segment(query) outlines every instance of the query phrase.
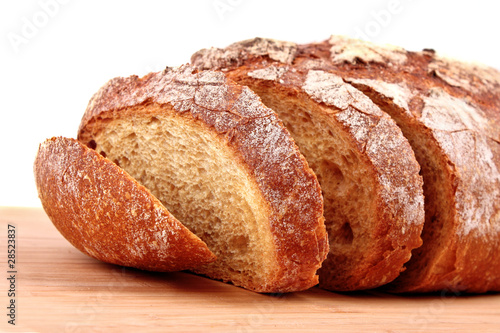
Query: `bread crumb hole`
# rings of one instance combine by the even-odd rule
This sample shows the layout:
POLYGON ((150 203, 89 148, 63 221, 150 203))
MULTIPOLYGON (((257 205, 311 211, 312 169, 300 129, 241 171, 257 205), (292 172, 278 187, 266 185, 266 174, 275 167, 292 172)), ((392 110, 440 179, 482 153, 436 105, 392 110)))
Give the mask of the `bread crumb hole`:
POLYGON ((351 226, 349 222, 345 222, 342 226, 339 232, 339 235, 338 240, 344 244, 352 244, 353 238, 353 232, 351 226))
POLYGON ((86 145, 90 148, 94 150, 96 149, 97 145, 95 140, 92 140, 86 145))
POLYGON ((245 250, 248 248, 249 240, 247 236, 245 235, 239 235, 237 236, 232 238, 230 242, 230 248, 239 252, 246 252, 245 250))
POLYGON ((303 123, 307 123, 311 122, 312 119, 310 114, 308 113, 304 113, 302 119, 301 119, 303 123))
POLYGON ((156 124, 160 123, 160 120, 156 117, 151 117, 150 122, 149 120, 149 125, 156 124))
POLYGON ((322 176, 322 180, 330 186, 340 186, 344 181, 344 176, 338 165, 329 160, 323 160, 321 163, 320 167, 322 176))

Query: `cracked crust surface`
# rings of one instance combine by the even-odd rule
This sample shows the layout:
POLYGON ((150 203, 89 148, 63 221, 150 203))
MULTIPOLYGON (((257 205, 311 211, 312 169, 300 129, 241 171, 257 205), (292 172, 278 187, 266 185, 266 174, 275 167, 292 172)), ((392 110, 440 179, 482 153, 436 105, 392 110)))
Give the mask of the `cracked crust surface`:
MULTIPOLYGON (((198 72, 191 66, 182 66, 176 69, 169 69, 140 78, 136 76, 113 79, 97 92, 90 102, 79 129, 79 140, 88 144, 92 141, 94 134, 99 132, 109 119, 128 118, 134 113, 144 114, 155 110, 150 116, 162 116, 161 107, 170 108, 177 114, 211 132, 236 156, 235 163, 245 169, 265 200, 269 218, 268 222, 278 264, 274 273, 276 277, 260 285, 245 285, 240 281, 232 282, 253 290, 264 292, 282 292, 306 289, 318 283, 316 272, 328 252, 328 243, 324 226, 321 193, 316 178, 281 122, 272 111, 264 106, 253 92, 226 79, 222 73, 207 71, 198 72), (156 107, 148 108, 149 103, 156 107)), ((210 276, 210 272, 198 268, 196 271, 210 276)))

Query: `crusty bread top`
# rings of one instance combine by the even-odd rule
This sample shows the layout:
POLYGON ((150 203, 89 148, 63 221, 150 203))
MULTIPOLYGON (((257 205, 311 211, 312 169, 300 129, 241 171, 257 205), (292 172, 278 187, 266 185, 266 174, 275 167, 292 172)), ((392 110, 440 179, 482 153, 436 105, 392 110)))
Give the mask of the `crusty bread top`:
POLYGON ((266 56, 263 49, 272 50, 273 58, 269 54, 270 64, 280 60, 279 71, 267 69, 267 78, 280 79, 288 64, 312 70, 321 70, 340 77, 356 86, 368 86, 377 91, 381 91, 405 109, 409 117, 426 125, 440 143, 447 157, 460 173, 461 183, 458 198, 459 211, 464 222, 458 232, 465 235, 474 229, 483 235, 491 232, 500 233, 500 223, 480 223, 480 220, 497 219, 500 199, 500 100, 500 71, 480 64, 467 63, 438 56, 432 49, 419 52, 410 52, 398 47, 389 45, 383 46, 340 36, 333 36, 327 41, 302 45, 262 38, 235 43, 224 49, 204 49, 192 55, 192 63, 200 68, 225 69, 241 65, 244 59, 261 58, 266 56), (256 43, 259 47, 248 47, 256 43))
POLYGON ((216 257, 200 239, 175 219, 150 192, 113 163, 75 140, 60 137, 47 140, 40 145, 34 165, 36 184, 43 207, 55 226, 67 240, 82 252, 105 262, 154 271, 175 271, 188 269, 214 261, 216 257))
POLYGON ((321 192, 317 179, 286 130, 273 111, 263 105, 258 97, 249 89, 235 84, 219 72, 205 71, 199 72, 193 67, 187 65, 174 69, 168 68, 162 72, 149 74, 142 78, 136 76, 112 79, 93 96, 83 117, 78 136, 83 142, 90 142, 89 133, 94 123, 100 123, 108 117, 127 117, 127 112, 147 112, 147 108, 130 110, 130 107, 152 103, 171 106, 179 114, 195 118, 226 141, 229 149, 233 149, 257 184, 269 205, 270 215, 270 228, 273 235, 278 261, 280 265, 279 279, 273 282, 274 286, 265 286, 283 291, 304 289, 317 283, 316 271, 326 256, 328 249, 328 243, 324 223, 321 192))

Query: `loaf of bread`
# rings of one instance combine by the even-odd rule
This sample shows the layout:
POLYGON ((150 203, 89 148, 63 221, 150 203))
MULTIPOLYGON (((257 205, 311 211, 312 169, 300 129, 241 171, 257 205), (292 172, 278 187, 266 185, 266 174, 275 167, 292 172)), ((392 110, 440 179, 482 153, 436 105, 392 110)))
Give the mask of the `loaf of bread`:
POLYGON ((112 162, 73 139, 59 138, 46 139, 40 146, 35 160, 34 171, 37 188, 43 207, 55 226, 68 241, 85 254, 108 263, 154 271, 175 271, 189 269, 215 261, 215 255, 208 249, 207 245, 185 227, 163 207, 161 203, 145 188, 112 162))
POLYGON ((62 235, 83 252, 104 262, 156 271, 188 270, 259 292, 286 292, 303 290, 318 284, 328 290, 349 291, 381 287, 391 292, 500 292, 500 72, 487 66, 443 58, 430 49, 412 53, 398 47, 374 44, 334 35, 326 41, 304 45, 260 38, 235 43, 224 49, 205 49, 193 54, 192 64, 141 77, 115 78, 102 87, 91 99, 78 130, 78 139, 52 138, 41 144, 34 164, 35 179, 44 209, 62 235))
POLYGON ((266 105, 276 111, 288 129, 320 181, 324 199, 325 222, 329 236, 330 252, 319 273, 319 285, 324 288, 339 291, 348 291, 375 288, 394 280, 404 268, 404 264, 410 259, 411 251, 421 245, 421 233, 424 221, 424 201, 420 169, 410 145, 395 122, 363 93, 321 64, 313 62, 298 62, 299 56, 297 45, 287 42, 258 38, 233 44, 225 49, 203 49, 192 56, 192 64, 201 69, 220 69, 231 79, 250 88, 260 96, 266 105))
MULTIPOLYGON (((230 78, 249 86, 259 94, 268 105, 276 108, 293 134, 293 127, 298 125, 298 119, 285 120, 295 116, 297 95, 310 94, 312 99, 327 105, 362 98, 353 96, 352 91, 361 92, 396 122, 410 143, 421 168, 424 184, 425 208, 425 222, 422 235, 423 245, 414 250, 404 272, 386 288, 396 292, 428 292, 441 290, 475 292, 500 291, 500 115, 500 73, 493 68, 444 58, 429 49, 419 52, 410 52, 398 47, 375 44, 333 35, 329 40, 305 45, 261 39, 236 43, 225 49, 210 49, 197 52, 191 60, 200 68, 216 68, 224 70, 230 78), (327 87, 337 87, 335 93, 325 93, 327 87), (272 94, 278 94, 279 101, 273 99, 272 94)), ((344 226, 345 217, 341 216, 329 222, 328 207, 324 206, 328 225, 344 226)), ((366 205, 353 212, 362 216, 376 213, 373 206, 366 205)), ((336 242, 340 241, 330 235, 331 251, 329 258, 338 253, 336 242)), ((313 158, 309 161, 323 182, 325 177, 313 158)), ((341 171, 343 178, 359 169, 357 165, 341 171)), ((355 108, 362 116, 372 116, 365 106, 355 108)), ((351 178, 352 187, 373 185, 351 178)), ((326 206, 329 202, 327 188, 322 183, 326 206)), ((360 235, 368 244, 373 234, 366 233, 360 235)), ((384 159, 386 153, 381 149, 373 153, 384 159)), ((398 159, 408 159, 408 153, 402 151, 398 159)), ((319 134, 313 138, 314 144, 320 145, 319 134)), ((358 118, 345 118, 358 126, 358 118)), ((394 248, 405 245, 396 238, 394 248)), ((329 175, 340 174, 335 169, 330 168, 329 175)), ((376 237, 384 237, 386 230, 381 230, 376 237)), ((301 138, 295 138, 302 150, 301 138)), ((303 152, 310 159, 307 147, 303 152)), ((382 184, 388 184, 384 178, 380 178, 382 184)), ((366 224, 368 230, 374 226, 366 224)))
POLYGON ((318 181, 283 124, 271 109, 265 107, 252 91, 229 80, 221 72, 205 71, 199 72, 187 65, 142 77, 115 78, 102 87, 92 98, 84 115, 78 133, 79 140, 119 166, 152 192, 179 221, 200 238, 217 257, 216 261, 190 268, 194 272, 260 292, 286 292, 306 289, 317 284, 318 278, 316 272, 328 253, 328 241, 324 224, 322 195, 318 181))

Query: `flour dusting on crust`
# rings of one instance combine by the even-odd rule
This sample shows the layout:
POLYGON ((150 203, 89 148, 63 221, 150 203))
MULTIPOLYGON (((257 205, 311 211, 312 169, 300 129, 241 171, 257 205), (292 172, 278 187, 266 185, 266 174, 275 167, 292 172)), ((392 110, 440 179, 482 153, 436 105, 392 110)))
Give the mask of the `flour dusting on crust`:
POLYGON ((317 102, 324 103, 342 110, 346 109, 350 106, 362 113, 381 116, 381 110, 364 94, 349 84, 345 83, 341 77, 324 71, 316 70, 310 70, 304 83, 302 89, 308 94, 317 102))
POLYGON ((266 55, 273 60, 286 64, 291 64, 295 56, 297 49, 297 44, 290 42, 264 38, 255 38, 252 39, 235 43, 229 46, 229 48, 240 48, 253 55, 262 56, 266 55))
POLYGON ((459 87, 476 94, 485 93, 489 92, 494 89, 500 89, 500 72, 497 70, 479 63, 471 63, 455 60, 440 56, 435 55, 433 61, 428 66, 428 71, 441 79, 451 86, 459 87))
POLYGON ((252 56, 266 56, 275 61, 285 64, 291 64, 297 52, 297 46, 295 43, 263 38, 256 38, 234 43, 223 49, 219 48, 214 48, 204 49, 197 52, 191 57, 191 63, 201 69, 218 69, 226 67, 235 66, 239 65, 252 56))
POLYGON ((494 161, 492 145, 499 144, 487 136, 491 129, 489 129, 489 123, 477 106, 473 107, 462 99, 451 96, 439 88, 433 88, 424 100, 425 104, 421 120, 426 126, 432 129, 435 137, 460 174, 460 181, 457 188, 456 197, 457 208, 461 220, 459 234, 466 235, 473 231, 482 234, 500 231, 500 218, 495 212, 500 204, 500 173, 494 161))
POLYGON ((332 35, 328 42, 331 44, 330 54, 331 60, 335 63, 341 63, 345 62, 352 63, 359 61, 366 63, 374 62, 382 64, 403 64, 407 61, 406 51, 402 48, 396 46, 376 44, 369 42, 342 36, 332 35))
POLYGON ((366 86, 372 89, 379 94, 391 99, 394 104, 409 114, 409 104, 411 99, 414 95, 405 83, 389 83, 382 80, 364 79, 357 79, 347 78, 346 81, 356 86, 366 86))
MULTIPOLYGON (((253 78, 272 81, 279 81, 284 74, 288 71, 288 68, 284 67, 269 66, 269 67, 264 68, 255 70, 248 73, 248 76, 253 78)), ((283 82, 282 80, 281 83, 283 82)))

